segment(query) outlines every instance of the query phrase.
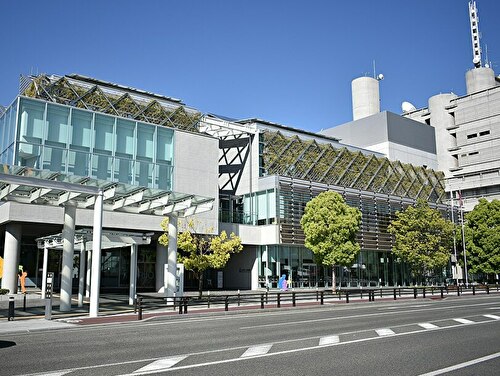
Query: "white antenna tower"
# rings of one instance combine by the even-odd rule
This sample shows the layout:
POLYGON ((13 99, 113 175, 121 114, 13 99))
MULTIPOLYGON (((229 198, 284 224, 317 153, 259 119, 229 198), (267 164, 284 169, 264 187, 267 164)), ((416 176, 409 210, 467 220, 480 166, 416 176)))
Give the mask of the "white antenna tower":
POLYGON ((473 63, 476 68, 481 67, 482 63, 481 54, 480 39, 480 35, 478 26, 479 20, 477 9, 475 1, 470 1, 468 5, 469 5, 469 12, 471 33, 473 53, 473 63))

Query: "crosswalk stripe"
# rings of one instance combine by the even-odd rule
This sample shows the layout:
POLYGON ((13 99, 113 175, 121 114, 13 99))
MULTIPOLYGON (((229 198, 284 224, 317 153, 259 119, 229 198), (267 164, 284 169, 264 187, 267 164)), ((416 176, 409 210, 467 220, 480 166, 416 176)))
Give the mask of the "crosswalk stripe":
POLYGON ((431 323, 419 323, 418 325, 423 328, 426 329, 433 329, 438 327, 438 326, 431 323))
POLYGON ((458 318, 454 318, 456 319, 452 319, 455 321, 463 324, 470 324, 475 322, 467 319, 458 318))
POLYGON ((388 336, 393 335, 396 333, 390 329, 386 328, 383 329, 379 329, 375 330, 378 335, 381 336, 388 336))
POLYGON ((187 355, 182 356, 176 356, 160 359, 149 364, 133 372, 135 373, 139 373, 144 372, 161 370, 170 368, 184 359, 187 358, 187 355))
POLYGON ((485 317, 497 320, 500 320, 500 316, 495 315, 491 314, 484 314, 486 315, 482 315, 485 317))
POLYGON ((268 344, 270 345, 262 345, 249 347, 240 357, 248 357, 260 355, 264 355, 264 354, 268 353, 272 346, 272 344, 268 344))
POLYGON ((339 336, 335 335, 331 335, 333 336, 329 336, 321 337, 319 341, 319 346, 327 345, 332 344, 339 343, 340 341, 339 336))

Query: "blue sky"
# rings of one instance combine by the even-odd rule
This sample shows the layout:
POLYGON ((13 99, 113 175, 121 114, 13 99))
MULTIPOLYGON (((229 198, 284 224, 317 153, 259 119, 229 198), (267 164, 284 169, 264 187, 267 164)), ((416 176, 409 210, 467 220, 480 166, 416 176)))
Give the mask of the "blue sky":
MULTIPOLYGON (((465 72, 472 67, 472 61, 467 0, 368 0, 332 1, 265 0, 103 1, 19 1, 2 1, 0 77, 0 104, 8 105, 18 92, 18 75, 33 73, 66 74, 77 73, 181 99, 188 105, 199 110, 241 119, 255 117, 295 127, 316 131, 352 120, 351 80, 362 75, 373 75, 373 63, 375 59, 377 73, 384 73, 385 79, 381 83, 381 109, 399 113, 402 100, 411 101, 417 108, 426 107, 429 96, 449 92, 465 95, 465 72)), ((500 74, 500 0, 477 0, 482 41, 488 45, 488 54, 496 73, 500 74)))

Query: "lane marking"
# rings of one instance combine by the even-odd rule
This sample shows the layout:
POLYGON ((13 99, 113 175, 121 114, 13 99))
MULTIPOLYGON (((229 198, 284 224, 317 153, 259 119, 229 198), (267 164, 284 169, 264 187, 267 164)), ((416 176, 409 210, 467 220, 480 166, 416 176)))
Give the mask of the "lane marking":
POLYGON ((500 320, 500 316, 495 315, 491 314, 484 314, 486 315, 482 315, 485 317, 497 320, 500 320))
MULTIPOLYGON (((265 354, 255 357, 270 357, 315 350, 322 349, 329 346, 339 346, 363 342, 366 342, 379 339, 382 337, 373 337, 369 338, 358 339, 324 346, 312 346, 303 348, 279 351, 265 354)), ((223 364, 233 363, 248 359, 239 357, 230 359, 220 360, 190 365, 175 367, 164 371, 168 372, 186 369, 198 368, 223 364)), ((395 336, 403 336, 427 332, 427 330, 423 329, 412 332, 407 332, 395 334, 395 336)), ((446 330, 459 328, 464 325, 457 324, 453 326, 441 327, 437 330, 446 330)), ((474 325, 479 325, 487 323, 491 323, 494 321, 484 321, 482 322, 475 322, 474 325)), ((138 376, 135 374, 122 374, 117 376, 138 376)), ((159 373, 154 371, 147 373, 142 373, 145 374, 159 373)), ((419 375, 422 376, 433 376, 430 374, 428 375, 419 375)))
POLYGON ((321 337, 319 341, 319 346, 323 346, 328 345, 335 344, 340 342, 340 339, 338 335, 331 335, 333 336, 329 336, 321 337))
POLYGON ((433 329, 438 328, 438 326, 431 323, 419 323, 418 325, 423 328, 426 329, 433 329))
POLYGON ((382 329, 378 329, 374 331, 380 336, 388 336, 395 335, 395 332, 392 330, 388 328, 384 328, 382 329))
POLYGON ((133 372, 134 374, 136 373, 140 373, 154 371, 159 371, 168 369, 188 357, 188 355, 184 355, 182 356, 177 356, 169 357, 157 360, 133 372))
POLYGON ((249 357, 257 356, 261 356, 268 353, 270 350, 272 346, 272 344, 268 344, 266 345, 262 345, 249 347, 240 357, 242 358, 249 357))
POLYGON ((272 327, 276 326, 291 325, 298 325, 309 324, 326 321, 332 321, 361 318, 377 316, 408 314, 424 311, 432 311, 437 310, 441 311, 447 309, 467 308, 472 307, 476 308, 479 306, 495 304, 498 304, 490 302, 488 303, 470 304, 464 305, 460 305, 445 307, 438 307, 421 309, 394 311, 385 312, 381 312, 366 314, 360 314, 348 316, 336 317, 322 318, 318 318, 314 320, 307 319, 303 320, 291 321, 276 323, 265 324, 261 324, 250 326, 240 327, 239 330, 253 330, 257 328, 272 327))
POLYGON ((483 362, 500 357, 500 352, 497 352, 497 353, 486 356, 469 361, 465 362, 452 366, 437 370, 427 373, 419 375, 420 376, 434 376, 439 375, 456 370, 463 368, 483 362))
POLYGON ((454 318, 453 320, 460 323, 465 324, 471 324, 475 322, 473 321, 468 319, 458 318, 454 318))

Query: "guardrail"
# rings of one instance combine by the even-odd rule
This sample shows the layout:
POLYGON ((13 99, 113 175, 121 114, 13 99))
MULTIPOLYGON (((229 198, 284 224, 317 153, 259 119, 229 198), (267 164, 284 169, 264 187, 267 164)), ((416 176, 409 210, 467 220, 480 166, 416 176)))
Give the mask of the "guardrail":
POLYGON ((341 301, 347 303, 354 299, 363 299, 368 297, 368 301, 375 301, 375 299, 394 299, 403 298, 410 299, 425 298, 434 296, 441 299, 451 294, 459 296, 464 293, 475 295, 479 293, 488 294, 492 291, 499 292, 499 285, 473 285, 467 288, 463 286, 439 286, 360 288, 342 288, 335 291, 328 290, 292 291, 265 291, 258 293, 227 293, 197 296, 169 297, 162 297, 149 294, 138 294, 134 306, 134 311, 138 316, 138 320, 142 320, 144 311, 148 310, 169 308, 180 314, 188 314, 188 307, 194 308, 202 306, 208 309, 223 306, 225 311, 229 311, 229 307, 233 308, 243 306, 263 309, 266 308, 280 308, 284 306, 290 306, 295 307, 299 304, 316 304, 323 305, 327 302, 341 301))

